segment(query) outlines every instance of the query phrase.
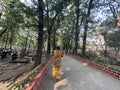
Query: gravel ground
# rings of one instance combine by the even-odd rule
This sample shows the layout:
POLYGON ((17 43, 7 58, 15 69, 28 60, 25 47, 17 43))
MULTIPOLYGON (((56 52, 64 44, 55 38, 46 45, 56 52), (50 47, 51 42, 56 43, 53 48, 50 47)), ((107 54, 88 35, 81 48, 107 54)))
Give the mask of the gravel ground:
POLYGON ((63 63, 62 66, 62 72, 64 73, 60 80, 59 81, 55 81, 51 75, 51 71, 52 65, 51 66, 46 74, 46 75, 43 80, 40 90, 120 90, 120 80, 118 80, 112 77, 107 75, 100 71, 94 68, 89 66, 85 63, 81 63, 81 62, 74 59, 68 56, 64 56, 62 63, 63 63))

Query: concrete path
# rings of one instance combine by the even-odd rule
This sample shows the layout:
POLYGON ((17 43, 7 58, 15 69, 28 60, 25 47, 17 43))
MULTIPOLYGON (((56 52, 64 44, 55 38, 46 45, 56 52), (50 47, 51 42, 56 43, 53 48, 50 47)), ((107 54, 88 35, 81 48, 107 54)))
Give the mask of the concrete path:
POLYGON ((81 62, 74 59, 68 56, 64 56, 62 63, 63 63, 62 66, 62 72, 64 72, 63 76, 62 76, 61 80, 57 81, 55 81, 51 75, 51 71, 52 65, 50 68, 45 77, 41 86, 41 89, 39 90, 120 90, 120 80, 118 80, 110 76, 109 76, 98 70, 85 64, 86 63, 81 63, 81 62))

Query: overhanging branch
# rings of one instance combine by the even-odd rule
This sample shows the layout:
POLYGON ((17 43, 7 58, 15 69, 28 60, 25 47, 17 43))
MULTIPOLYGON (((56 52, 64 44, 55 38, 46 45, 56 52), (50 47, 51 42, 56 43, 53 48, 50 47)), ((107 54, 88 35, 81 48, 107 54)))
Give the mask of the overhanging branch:
POLYGON ((7 31, 6 27, 3 31, 1 29, 0 33, 0 37, 7 31))

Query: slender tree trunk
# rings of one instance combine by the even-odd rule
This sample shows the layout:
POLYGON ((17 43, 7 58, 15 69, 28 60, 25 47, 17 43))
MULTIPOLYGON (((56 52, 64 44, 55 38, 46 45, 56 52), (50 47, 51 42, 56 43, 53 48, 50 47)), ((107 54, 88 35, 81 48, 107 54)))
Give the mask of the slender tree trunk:
POLYGON ((104 54, 105 58, 107 55, 107 30, 104 31, 106 32, 100 33, 103 35, 105 43, 104 54))
POLYGON ((54 30, 53 41, 53 52, 55 50, 56 44, 56 30, 54 30))
POLYGON ((51 22, 51 25, 49 26, 48 33, 48 42, 47 46, 48 44, 47 49, 47 55, 50 55, 51 51, 51 33, 53 26, 55 20, 59 13, 60 12, 56 12, 56 14, 51 22))
POLYGON ((104 52, 106 58, 107 55, 107 38, 106 33, 104 37, 105 41, 105 49, 104 52))
POLYGON ((93 0, 90 0, 87 13, 85 16, 85 21, 84 30, 83 43, 82 50, 82 54, 85 55, 86 45, 87 34, 88 28, 88 24, 90 13, 92 6, 92 4, 93 0))
POLYGON ((51 34, 50 25, 49 18, 49 14, 48 1, 46 0, 47 4, 47 27, 48 35, 47 39, 48 37, 47 48, 47 55, 50 55, 51 46, 50 42, 51 44, 51 34))
POLYGON ((42 53, 43 39, 43 0, 38 0, 38 9, 39 19, 38 24, 39 22, 38 29, 38 39, 37 52, 37 56, 36 54, 37 58, 36 60, 35 58, 35 65, 33 66, 39 66, 37 65, 41 64, 42 53))
POLYGON ((5 43, 5 48, 6 50, 8 39, 9 41, 9 32, 7 32, 5 43))
POLYGON ((86 16, 85 20, 84 33, 83 40, 82 53, 84 55, 85 55, 86 45, 86 41, 88 28, 88 21, 86 16))
POLYGON ((119 56, 120 46, 120 40, 118 40, 118 47, 117 48, 118 54, 119 56))
POLYGON ((116 47, 114 47, 114 54, 116 57, 115 50, 116 52, 116 47))
POLYGON ((28 46, 28 40, 30 39, 28 39, 30 32, 29 27, 28 30, 25 42, 25 52, 27 52, 28 46))
POLYGON ((50 55, 51 51, 51 33, 49 31, 48 35, 48 39, 47 48, 47 55, 50 55))
POLYGON ((79 32, 78 34, 79 30, 79 26, 78 28, 79 24, 79 11, 80 13, 79 4, 79 0, 78 0, 76 4, 76 16, 77 16, 76 20, 75 33, 75 43, 74 54, 77 54, 78 44, 78 40, 79 32))
POLYGON ((53 49, 52 52, 53 50, 52 54, 53 53, 56 47, 56 31, 59 25, 60 25, 60 21, 61 20, 57 19, 57 23, 53 26, 53 39, 52 48, 53 49))
POLYGON ((31 35, 29 44, 28 49, 28 53, 29 53, 31 45, 32 40, 32 36, 31 35))
MULTIPOLYGON (((101 46, 103 52, 104 50, 104 46, 103 46, 101 38, 98 36, 99 42, 100 42, 99 46, 101 46)), ((99 50, 99 49, 100 48, 96 49, 99 50)))
POLYGON ((10 49, 12 49, 12 46, 14 38, 14 34, 15 30, 11 29, 11 33, 10 42, 10 49))
POLYGON ((6 45, 6 43, 7 33, 3 36, 4 48, 6 45))

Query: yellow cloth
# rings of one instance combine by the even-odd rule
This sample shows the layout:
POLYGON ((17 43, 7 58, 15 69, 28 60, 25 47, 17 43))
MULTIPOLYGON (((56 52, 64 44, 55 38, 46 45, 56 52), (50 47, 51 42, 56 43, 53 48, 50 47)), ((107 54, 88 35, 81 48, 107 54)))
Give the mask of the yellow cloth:
POLYGON ((60 77, 61 75, 61 73, 59 71, 60 67, 53 67, 52 74, 54 77, 60 77))
POLYGON ((62 74, 58 71, 61 69, 61 57, 63 57, 63 54, 61 50, 55 50, 54 53, 54 65, 52 71, 52 75, 55 77, 60 77, 61 75, 62 74))

